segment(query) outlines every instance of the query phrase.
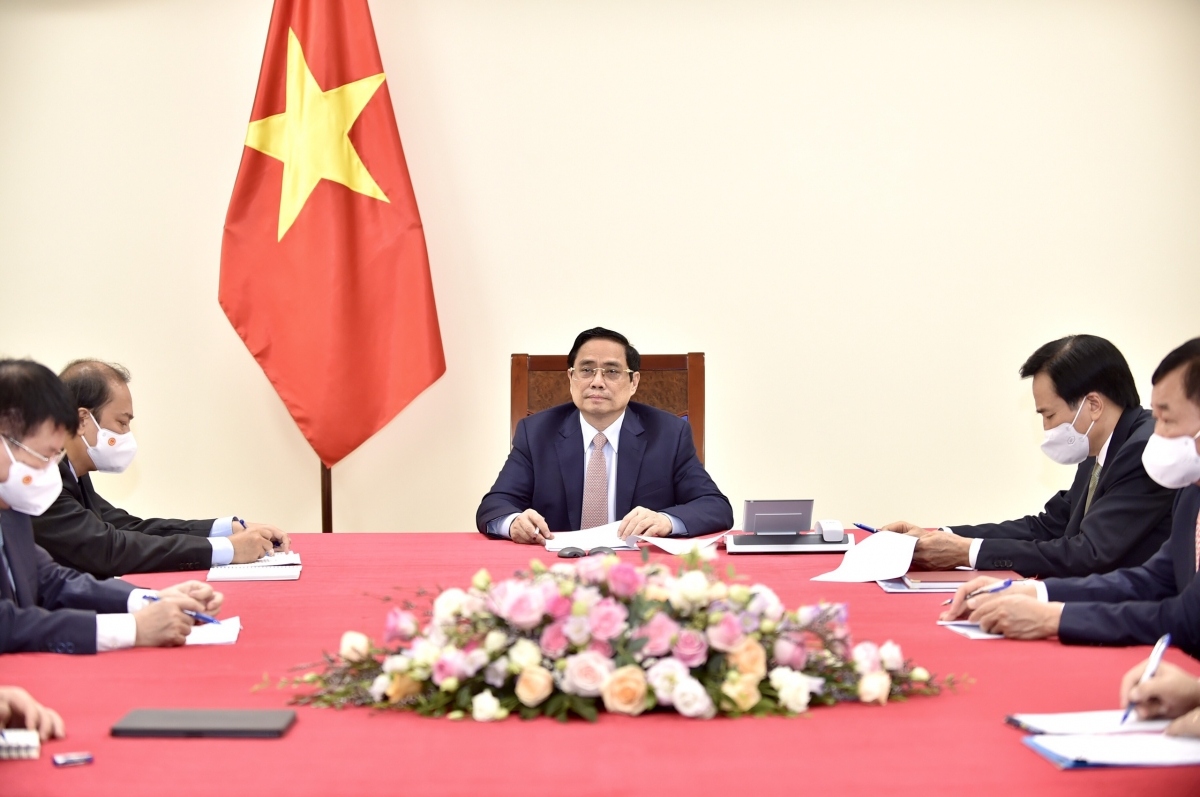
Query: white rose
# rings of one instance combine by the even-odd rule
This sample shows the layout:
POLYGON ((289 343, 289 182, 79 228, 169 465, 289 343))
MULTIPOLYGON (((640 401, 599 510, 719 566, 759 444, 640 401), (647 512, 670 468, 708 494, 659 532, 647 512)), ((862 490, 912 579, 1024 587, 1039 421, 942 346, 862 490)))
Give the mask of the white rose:
POLYGON ((681 680, 691 677, 689 669, 684 664, 674 657, 667 657, 658 661, 646 671, 646 679, 654 691, 657 702, 661 705, 668 706, 672 705, 672 698, 675 687, 681 680))
POLYGON ((748 611, 776 622, 780 620, 784 613, 784 606, 774 591, 762 584, 755 584, 750 589, 753 596, 748 605, 748 611))
POLYGON ((912 669, 910 676, 913 682, 921 683, 929 681, 931 676, 928 670, 923 667, 919 666, 912 669))
POLYGON ((486 635, 484 643, 484 649, 490 654, 496 654, 504 650, 507 644, 507 636, 503 631, 497 630, 492 630, 486 635))
POLYGON ((779 692, 779 699, 781 704, 790 711, 800 713, 808 709, 810 694, 809 686, 805 679, 790 679, 779 692))
POLYGON ((463 673, 465 677, 472 677, 488 664, 490 658, 488 653, 483 648, 476 648, 465 655, 465 662, 463 668, 463 673))
POLYGON ((857 690, 860 701, 866 703, 877 703, 882 706, 887 702, 891 685, 891 677, 887 672, 879 670, 865 674, 860 679, 857 690))
POLYGON ((669 601, 676 610, 687 613, 704 603, 707 596, 709 583, 706 575, 700 571, 694 570, 686 573, 669 584, 669 601))
POLYGON ((433 664, 437 661, 441 654, 441 647, 426 639, 418 638, 411 649, 409 654, 415 664, 428 668, 432 668, 433 664))
POLYGON ((477 721, 483 722, 490 721, 497 719, 500 712, 500 702, 495 698, 490 690, 485 690, 472 698, 472 717, 477 721))
POLYGON ((518 639, 508 651, 510 666, 515 668, 519 672, 527 667, 540 666, 542 659, 542 654, 538 645, 527 639, 518 639))
POLYGON ((506 656, 501 656, 486 667, 484 679, 489 685, 500 689, 504 684, 508 676, 509 661, 506 656))
POLYGON ((884 669, 895 672, 903 668, 904 658, 900 646, 893 641, 889 640, 879 647, 879 657, 884 669))
POLYGON ((390 685, 391 680, 391 676, 385 672, 376 677, 369 688, 372 699, 376 702, 383 702, 386 691, 390 685))
POLYGON ((369 656, 371 645, 369 638, 364 634, 354 631, 347 631, 342 636, 339 648, 339 655, 343 660, 351 662, 362 661, 369 656))
POLYGON ((433 618, 435 623, 443 625, 452 624, 456 617, 460 615, 467 597, 466 593, 458 588, 450 588, 438 595, 433 604, 433 618))
POLYGON ((781 692, 787 684, 794 682, 799 674, 791 668, 779 666, 772 669, 768 675, 769 682, 774 689, 781 692))
POLYGON ((407 672, 412 663, 409 657, 401 654, 389 656, 385 658, 382 665, 382 669, 384 673, 399 672, 407 672))
POLYGON ((682 715, 687 717, 708 719, 715 716, 716 710, 711 698, 701 683, 693 677, 687 677, 676 684, 672 697, 672 702, 677 711, 682 715))
POLYGON ((862 675, 880 670, 880 652, 878 646, 871 642, 861 642, 852 649, 852 658, 857 672, 862 675))

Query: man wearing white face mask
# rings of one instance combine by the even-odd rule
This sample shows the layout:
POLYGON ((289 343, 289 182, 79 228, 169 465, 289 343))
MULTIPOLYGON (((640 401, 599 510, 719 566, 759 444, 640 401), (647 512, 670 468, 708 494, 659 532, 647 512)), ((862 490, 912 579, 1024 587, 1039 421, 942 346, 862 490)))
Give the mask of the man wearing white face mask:
POLYGON ((290 544, 287 534, 272 526, 245 522, 233 517, 203 520, 140 519, 109 503, 96 493, 89 474, 93 471, 119 473, 127 469, 138 449, 132 432, 133 408, 128 372, 119 366, 92 360, 78 360, 67 366, 60 376, 78 408, 78 433, 66 443, 67 457, 59 466, 63 489, 50 508, 33 522, 37 541, 57 562, 102 578, 141 572, 206 569, 215 565, 252 562, 274 549, 287 550, 290 544))
POLYGON ((1142 407, 1130 368, 1121 354, 1108 340, 1090 335, 1074 335, 1045 344, 1026 360, 1020 371, 1022 378, 1031 378, 1036 410, 1042 416, 1045 435, 1041 450, 1056 463, 1078 466, 1072 486, 1051 498, 1040 514, 1000 523, 950 526, 930 533, 907 522, 892 523, 882 528, 919 536, 913 560, 914 569, 939 570, 962 566, 985 570, 1013 570, 1025 576, 1082 576, 1145 563, 1170 535, 1172 492, 1151 480, 1142 462, 1142 452, 1154 428, 1152 413, 1142 407))
POLYGON ((1082 578, 1050 578, 1044 582, 1020 581, 1005 591, 965 600, 965 595, 995 581, 981 577, 961 587, 945 617, 949 619, 967 615, 986 630, 1028 640, 1056 635, 1065 643, 1121 645, 1151 644, 1168 632, 1173 645, 1200 659, 1200 579, 1196 578, 1200 560, 1200 337, 1176 349, 1163 360, 1153 375, 1152 405, 1156 421, 1155 433, 1145 447, 1143 459, 1147 472, 1166 488, 1179 489, 1174 502, 1171 537, 1145 565, 1082 578))
POLYGON ((29 516, 39 514, 56 499, 59 489, 57 464, 63 455, 63 443, 76 429, 77 417, 61 381, 48 369, 32 361, 0 360, 0 653, 29 651, 88 653, 137 646, 183 645, 193 623, 185 610, 213 613, 221 607, 222 596, 200 581, 185 582, 157 592, 158 602, 147 603, 146 598, 156 594, 122 581, 97 579, 53 562, 49 555, 35 544, 29 516))

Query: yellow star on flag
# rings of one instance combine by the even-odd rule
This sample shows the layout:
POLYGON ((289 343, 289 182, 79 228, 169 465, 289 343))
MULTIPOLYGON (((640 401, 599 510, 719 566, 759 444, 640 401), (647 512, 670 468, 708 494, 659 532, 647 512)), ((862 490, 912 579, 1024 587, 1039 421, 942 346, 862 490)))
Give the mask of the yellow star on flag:
POLYGON ((347 135, 360 114, 385 79, 383 72, 326 91, 322 90, 308 66, 301 46, 294 32, 289 28, 286 71, 286 112, 249 123, 246 145, 282 162, 284 166, 278 224, 278 240, 282 240, 322 178, 341 184, 354 191, 384 201, 389 201, 361 160, 347 135))

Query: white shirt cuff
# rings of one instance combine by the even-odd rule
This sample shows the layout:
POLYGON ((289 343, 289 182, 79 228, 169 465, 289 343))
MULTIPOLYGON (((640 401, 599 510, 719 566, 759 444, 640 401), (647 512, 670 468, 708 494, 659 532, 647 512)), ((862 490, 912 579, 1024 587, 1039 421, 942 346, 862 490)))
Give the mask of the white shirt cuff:
POLYGON ((1045 583, 1039 580, 1032 580, 1032 582, 1036 591, 1036 597, 1039 602, 1045 603, 1049 602, 1048 591, 1045 583))
POLYGON ((977 569, 977 560, 980 552, 981 546, 984 540, 981 538, 975 538, 971 540, 969 551, 969 564, 972 569, 977 569))
POLYGON ((228 537, 232 535, 233 531, 232 524, 235 517, 231 516, 230 517, 218 518, 214 520, 209 535, 210 538, 223 537, 228 537))
POLYGON ((687 532, 686 525, 678 518, 669 514, 664 512, 665 513, 660 513, 667 517, 671 522, 672 526, 672 530, 668 536, 677 537, 686 536, 687 532))
POLYGON ((208 540, 212 548, 212 558, 211 562, 212 566, 220 566, 232 563, 234 556, 234 548, 232 543, 228 537, 219 536, 217 537, 209 537, 208 540))
POLYGON ((100 614, 96 615, 97 633, 97 653, 133 647, 136 641, 136 619, 131 614, 146 605, 146 596, 155 595, 154 591, 142 589, 134 589, 127 599, 128 614, 100 614))

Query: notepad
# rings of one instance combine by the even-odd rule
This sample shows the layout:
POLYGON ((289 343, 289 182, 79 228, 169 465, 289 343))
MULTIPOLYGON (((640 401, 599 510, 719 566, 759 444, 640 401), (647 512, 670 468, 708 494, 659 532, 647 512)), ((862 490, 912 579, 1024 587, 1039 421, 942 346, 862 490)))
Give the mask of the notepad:
POLYGON ((1004 635, 988 633, 982 630, 979 624, 968 621, 958 620, 960 621, 938 621, 937 625, 945 627, 953 632, 972 640, 997 639, 1002 639, 1004 635))
POLYGON ((553 539, 547 540, 546 547, 547 552, 557 552, 569 547, 576 547, 586 551, 599 547, 607 547, 615 550, 637 550, 636 539, 622 540, 617 533, 620 526, 620 521, 578 531, 560 532, 555 532, 553 539))
POLYGON ((1172 737, 1161 734, 1096 734, 1040 735, 1024 737, 1023 743, 1061 769, 1071 769, 1095 767, 1174 766, 1200 765, 1200 739, 1172 737))
POLYGON ((206 623, 194 625, 186 638, 186 645, 225 645, 234 644, 238 638, 242 627, 239 617, 221 618, 220 623, 206 623))
POLYGON ((207 581, 253 581, 298 580, 302 568, 299 552, 290 551, 265 556, 251 563, 232 564, 214 567, 208 571, 207 581))
POLYGON ((1023 580, 1021 575, 1013 571, 980 571, 956 569, 948 571, 910 571, 904 575, 903 580, 913 590, 940 592, 949 586, 953 592, 959 586, 979 577, 990 577, 1002 580, 1009 579, 1016 581, 1023 580))
POLYGON ((1007 723, 1035 734, 1061 735, 1066 734, 1119 734, 1155 732, 1163 732, 1169 724, 1169 720, 1139 720, 1132 714, 1130 720, 1122 724, 1121 719, 1124 713, 1121 709, 1091 711, 1032 714, 1015 714, 1004 718, 1007 723))
POLYGON ((0 760, 25 759, 36 759, 40 757, 41 743, 38 731, 25 729, 0 729, 0 760))

